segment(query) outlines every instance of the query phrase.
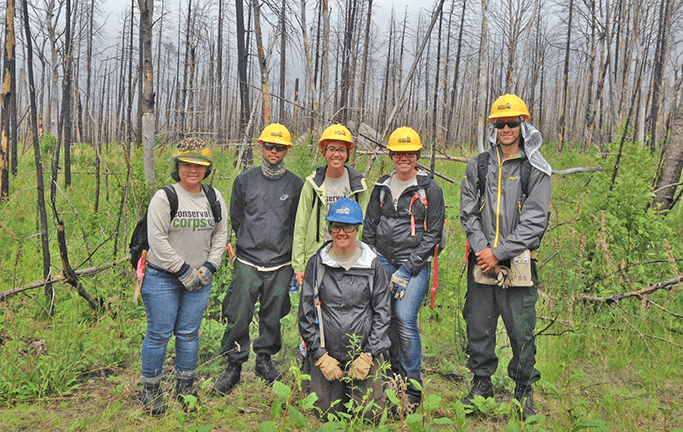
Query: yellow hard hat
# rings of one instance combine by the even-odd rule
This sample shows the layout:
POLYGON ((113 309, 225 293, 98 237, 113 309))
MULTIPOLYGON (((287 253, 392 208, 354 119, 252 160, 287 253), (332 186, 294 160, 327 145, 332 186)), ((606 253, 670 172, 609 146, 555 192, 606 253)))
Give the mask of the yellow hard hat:
POLYGON ((176 181, 181 181, 178 173, 180 161, 194 164, 204 166, 206 167, 204 178, 206 178, 212 172, 213 164, 211 151, 202 139, 196 137, 186 138, 178 143, 176 151, 173 153, 171 161, 171 177, 176 181))
POLYGON ((183 162, 206 166, 212 166, 212 157, 210 149, 207 148, 203 140, 195 137, 187 138, 181 141, 177 145, 177 150, 173 153, 172 158, 183 162))
POLYGON ((397 129, 390 135, 387 149, 391 151, 420 151, 423 147, 420 138, 416 131, 409 127, 401 127, 397 129))
POLYGON ((493 104, 490 112, 489 119, 491 121, 498 118, 505 117, 513 117, 520 116, 524 118, 524 120, 529 120, 530 115, 526 105, 522 99, 515 95, 505 94, 497 99, 493 104))
POLYGON ((263 142, 274 144, 281 144, 290 147, 292 146, 291 134, 286 127, 282 125, 277 123, 273 123, 266 127, 262 132, 258 140, 259 145, 265 143, 263 142))
POLYGON ((325 129, 320 138, 318 145, 322 152, 325 150, 326 142, 329 141, 341 141, 346 143, 349 151, 354 147, 353 139, 350 131, 344 126, 339 124, 334 124, 325 129))

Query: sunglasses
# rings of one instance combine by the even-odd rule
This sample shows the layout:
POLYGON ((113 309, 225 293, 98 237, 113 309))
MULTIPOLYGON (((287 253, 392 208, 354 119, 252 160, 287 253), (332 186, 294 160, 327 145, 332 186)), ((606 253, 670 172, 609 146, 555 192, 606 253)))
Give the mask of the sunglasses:
POLYGON ((329 226, 331 232, 333 233, 337 233, 341 230, 342 230, 347 233, 351 233, 357 230, 357 226, 355 224, 333 223, 329 226))
POLYGON ((276 148, 277 152, 284 152, 287 148, 287 146, 278 144, 264 143, 263 144, 263 148, 267 151, 271 151, 276 148))
POLYGON ((510 129, 518 127, 521 123, 521 121, 519 120, 512 120, 505 122, 501 121, 497 121, 493 123, 493 126, 497 129, 502 129, 507 125, 510 129))
POLYGON ((396 151, 392 153, 392 158, 396 158, 401 159, 404 155, 408 158, 412 158, 413 156, 417 155, 417 151, 396 151))

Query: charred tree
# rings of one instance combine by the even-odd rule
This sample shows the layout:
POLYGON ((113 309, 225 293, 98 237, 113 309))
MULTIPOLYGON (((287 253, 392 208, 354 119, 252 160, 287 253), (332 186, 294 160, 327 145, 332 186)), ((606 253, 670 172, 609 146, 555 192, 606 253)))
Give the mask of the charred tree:
POLYGON ((139 0, 140 16, 141 51, 143 56, 142 69, 143 74, 142 111, 142 141, 144 152, 144 159, 145 177, 152 190, 156 190, 156 185, 154 165, 154 147, 155 125, 155 117, 154 113, 155 105, 154 83, 152 49, 152 21, 154 4, 154 0, 139 0))

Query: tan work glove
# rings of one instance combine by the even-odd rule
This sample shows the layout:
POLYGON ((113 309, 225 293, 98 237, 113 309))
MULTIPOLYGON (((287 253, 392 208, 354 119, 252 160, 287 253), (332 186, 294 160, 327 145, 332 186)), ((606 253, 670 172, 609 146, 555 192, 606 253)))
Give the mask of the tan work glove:
POLYGON ((319 367, 324 376, 328 381, 332 381, 340 379, 344 376, 343 372, 339 366, 339 361, 333 358, 326 353, 316 361, 315 366, 319 367))
POLYGON ((359 380, 365 380, 368 375, 373 363, 373 359, 368 353, 363 353, 353 361, 351 366, 348 372, 348 377, 359 380))

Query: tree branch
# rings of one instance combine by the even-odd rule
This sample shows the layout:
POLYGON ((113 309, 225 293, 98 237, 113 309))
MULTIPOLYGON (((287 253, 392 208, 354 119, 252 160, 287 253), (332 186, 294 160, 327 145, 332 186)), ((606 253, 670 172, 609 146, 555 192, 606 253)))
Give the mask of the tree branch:
POLYGON ((614 303, 617 303, 624 299, 634 297, 642 300, 642 296, 646 295, 661 289, 670 290, 673 286, 677 285, 683 281, 683 276, 678 276, 678 277, 664 281, 652 284, 651 282, 646 288, 636 291, 619 294, 608 297, 598 297, 583 293, 578 296, 579 299, 585 302, 604 303, 610 305, 614 303))

